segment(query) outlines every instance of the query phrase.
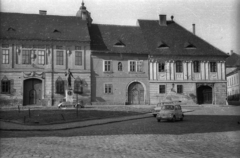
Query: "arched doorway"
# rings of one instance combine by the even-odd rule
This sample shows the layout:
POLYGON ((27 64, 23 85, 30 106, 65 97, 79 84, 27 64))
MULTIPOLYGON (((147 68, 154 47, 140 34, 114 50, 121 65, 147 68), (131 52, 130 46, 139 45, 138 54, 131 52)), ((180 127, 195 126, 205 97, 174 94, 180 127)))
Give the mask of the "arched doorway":
POLYGON ((24 105, 41 105, 42 95, 42 81, 39 79, 28 79, 24 81, 24 97, 23 101, 24 105))
POLYGON ((213 97, 212 92, 212 87, 208 86, 201 86, 197 88, 197 94, 198 104, 212 104, 212 97, 213 99, 212 95, 213 97))
POLYGON ((128 103, 131 104, 144 104, 144 89, 142 84, 138 82, 134 82, 130 84, 128 88, 128 103))

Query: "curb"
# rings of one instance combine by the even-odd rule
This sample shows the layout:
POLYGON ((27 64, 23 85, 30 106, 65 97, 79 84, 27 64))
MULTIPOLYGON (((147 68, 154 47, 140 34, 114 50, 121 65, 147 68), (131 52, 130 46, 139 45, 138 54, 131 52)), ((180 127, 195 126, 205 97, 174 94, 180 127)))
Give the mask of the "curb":
POLYGON ((85 121, 69 123, 54 125, 45 125, 39 126, 29 125, 25 125, 13 123, 2 121, 0 121, 0 130, 5 131, 49 131, 64 130, 78 128, 90 127, 91 126, 108 124, 117 122, 121 122, 125 121, 141 119, 152 117, 153 116, 148 113, 148 114, 143 114, 145 115, 126 117, 116 118, 97 120, 85 121), (1 127, 4 126, 10 126, 15 126, 15 128, 13 127, 1 127), (62 125, 64 126, 61 126, 62 125), (54 126, 56 127, 53 127, 54 126))

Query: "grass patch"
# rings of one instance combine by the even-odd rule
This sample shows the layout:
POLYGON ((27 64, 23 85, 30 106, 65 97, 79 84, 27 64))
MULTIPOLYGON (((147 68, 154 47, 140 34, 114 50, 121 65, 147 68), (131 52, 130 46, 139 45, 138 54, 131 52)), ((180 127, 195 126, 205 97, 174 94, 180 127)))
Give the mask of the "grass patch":
POLYGON ((85 110, 80 109, 76 110, 77 109, 53 109, 49 110, 21 110, 19 113, 18 110, 0 111, 0 119, 2 119, 8 121, 21 123, 30 124, 46 124, 63 123, 77 121, 81 121, 95 119, 113 118, 118 117, 130 116, 135 115, 142 114, 142 112, 136 111, 116 111, 102 110, 104 109, 98 110, 93 110, 83 109, 85 110))

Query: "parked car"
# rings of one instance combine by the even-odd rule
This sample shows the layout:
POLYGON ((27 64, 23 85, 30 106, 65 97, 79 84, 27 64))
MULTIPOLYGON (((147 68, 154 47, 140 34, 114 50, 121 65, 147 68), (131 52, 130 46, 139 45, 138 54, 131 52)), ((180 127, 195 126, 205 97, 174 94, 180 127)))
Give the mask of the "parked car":
POLYGON ((162 104, 160 103, 158 103, 154 109, 152 113, 152 114, 155 118, 159 112, 160 112, 162 104))
POLYGON ((178 120, 182 121, 184 117, 184 115, 182 111, 182 109, 180 105, 162 105, 159 112, 158 112, 156 117, 158 122, 160 122, 162 120, 170 120, 174 122, 177 120, 178 120))

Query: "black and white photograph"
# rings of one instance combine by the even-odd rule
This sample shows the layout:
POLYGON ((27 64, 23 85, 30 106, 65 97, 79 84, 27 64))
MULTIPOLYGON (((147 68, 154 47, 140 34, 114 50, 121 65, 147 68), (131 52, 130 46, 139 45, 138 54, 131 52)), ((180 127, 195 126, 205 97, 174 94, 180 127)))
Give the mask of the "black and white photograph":
POLYGON ((104 0, 0 0, 0 158, 177 158, 228 157, 235 158, 240 157, 240 0, 104 0))

